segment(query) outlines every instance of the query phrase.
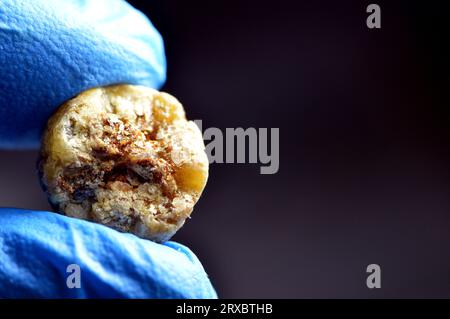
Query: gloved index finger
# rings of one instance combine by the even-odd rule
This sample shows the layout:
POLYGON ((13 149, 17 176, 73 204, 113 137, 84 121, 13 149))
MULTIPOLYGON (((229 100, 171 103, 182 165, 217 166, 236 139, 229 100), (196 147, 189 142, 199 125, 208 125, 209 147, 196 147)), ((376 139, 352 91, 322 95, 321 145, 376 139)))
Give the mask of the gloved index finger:
POLYGON ((0 9, 0 100, 0 148, 9 149, 29 149, 38 147, 41 133, 47 120, 57 107, 68 99, 89 88, 117 83, 141 84, 155 88, 159 88, 165 80, 166 66, 163 43, 161 36, 151 23, 144 15, 122 0, 109 1, 101 0, 82 1, 40 0, 32 1, 3 0, 0 9))

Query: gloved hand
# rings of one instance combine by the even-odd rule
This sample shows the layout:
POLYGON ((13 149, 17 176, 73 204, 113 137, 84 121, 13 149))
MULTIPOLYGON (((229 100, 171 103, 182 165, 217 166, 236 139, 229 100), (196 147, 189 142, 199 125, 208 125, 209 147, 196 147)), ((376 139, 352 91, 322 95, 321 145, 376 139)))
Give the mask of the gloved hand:
MULTIPOLYGON (((162 39, 146 17, 123 1, 117 0, 69 1, 53 0, 0 0, 0 148, 19 149, 38 147, 40 134, 49 116, 64 101, 88 88, 118 83, 133 83, 159 88, 165 80, 165 60, 162 39)), ((217 298, 216 294, 198 259, 188 248, 173 242, 162 245, 128 234, 120 233, 101 225, 48 212, 0 208, 0 297, 60 297, 193 298, 217 298), (68 288, 78 284, 78 278, 81 288, 68 288)))

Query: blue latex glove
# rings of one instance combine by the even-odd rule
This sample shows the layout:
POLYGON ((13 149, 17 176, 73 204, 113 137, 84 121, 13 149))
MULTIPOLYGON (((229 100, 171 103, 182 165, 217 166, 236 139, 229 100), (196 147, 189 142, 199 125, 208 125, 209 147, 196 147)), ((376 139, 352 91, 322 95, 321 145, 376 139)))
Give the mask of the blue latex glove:
POLYGON ((166 66, 162 38, 147 18, 124 1, 114 0, 71 0, 0 0, 0 118, 2 122, 0 128, 0 148, 38 148, 40 134, 47 120, 54 110, 66 100, 89 88, 117 83, 141 84, 156 88, 160 87, 165 79, 166 66))
MULTIPOLYGON (((1 297, 95 298, 105 297, 112 298, 212 298, 217 297, 199 261, 189 249, 177 243, 169 242, 163 245, 140 239, 131 234, 120 233, 105 226, 52 213, 5 208, 0 210, 0 293, 1 297), (67 267, 72 264, 77 264, 80 268, 80 289, 67 287, 67 280, 73 271, 67 272, 67 267)), ((70 284, 76 282, 69 278, 70 284)))
MULTIPOLYGON (((40 134, 49 116, 64 101, 84 90, 96 86, 118 83, 135 83, 157 88, 164 82, 166 69, 162 39, 146 17, 126 3, 118 0, 68 1, 35 0, 31 1, 0 0, 0 148, 36 148, 39 144, 40 134)), ((188 248, 173 242, 162 245, 127 234, 121 233, 101 225, 48 212, 0 208, 0 297, 58 297, 193 298, 217 298, 216 294, 200 262, 188 248), (67 268, 71 263, 79 266, 81 288, 69 288, 66 282, 76 283, 74 268, 67 268)))

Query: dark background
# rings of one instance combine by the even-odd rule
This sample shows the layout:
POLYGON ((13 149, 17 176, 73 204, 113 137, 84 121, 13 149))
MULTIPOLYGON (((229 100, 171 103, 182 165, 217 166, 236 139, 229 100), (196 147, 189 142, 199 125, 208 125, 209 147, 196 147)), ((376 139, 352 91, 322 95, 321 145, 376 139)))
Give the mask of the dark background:
MULTIPOLYGON (((190 220, 173 239, 190 247, 201 259, 220 297, 240 298, 279 297, 295 298, 336 297, 450 297, 450 154, 449 51, 445 44, 450 38, 445 29, 450 17, 442 2, 376 1, 381 7, 383 28, 369 30, 366 25, 368 1, 165 1, 129 1, 147 14, 164 37, 168 63, 168 79, 163 89, 178 97, 184 105, 189 119, 202 119, 204 127, 280 127, 280 171, 274 175, 260 175, 258 164, 212 164, 208 185, 190 220), (366 266, 372 263, 380 264, 382 272, 382 288, 371 290, 366 287, 366 266)), ((0 159, 0 205, 42 209, 49 209, 44 196, 39 188, 34 168, 36 152, 3 152, 0 159)))

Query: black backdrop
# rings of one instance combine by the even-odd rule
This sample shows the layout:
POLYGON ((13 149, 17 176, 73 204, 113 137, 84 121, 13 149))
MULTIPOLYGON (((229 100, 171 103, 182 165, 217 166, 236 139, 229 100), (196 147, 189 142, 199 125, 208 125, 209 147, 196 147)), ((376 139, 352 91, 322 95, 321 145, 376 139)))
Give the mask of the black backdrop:
MULTIPOLYGON (((221 297, 450 297, 450 132, 448 48, 444 45, 450 39, 445 27, 449 20, 443 2, 377 1, 382 10, 382 29, 370 31, 365 25, 367 1, 173 1, 129 1, 148 15, 165 39, 168 67, 168 79, 163 89, 179 98, 191 119, 202 119, 205 127, 280 127, 280 171, 274 175, 260 175, 257 164, 213 164, 207 188, 192 217, 174 239, 192 248, 202 261, 221 297), (366 286, 366 266, 372 263, 380 264, 382 271, 382 289, 369 290, 366 286)), ((1 205, 48 209, 35 180, 29 176, 33 168, 33 153, 2 152, 1 162, 9 163, 8 170, 1 164, 1 205), (26 199, 15 196, 22 187, 28 187, 29 194, 26 199), (15 180, 5 185, 8 178, 15 180)))

